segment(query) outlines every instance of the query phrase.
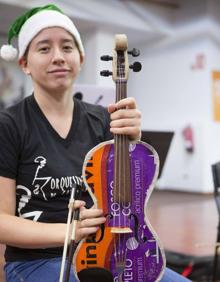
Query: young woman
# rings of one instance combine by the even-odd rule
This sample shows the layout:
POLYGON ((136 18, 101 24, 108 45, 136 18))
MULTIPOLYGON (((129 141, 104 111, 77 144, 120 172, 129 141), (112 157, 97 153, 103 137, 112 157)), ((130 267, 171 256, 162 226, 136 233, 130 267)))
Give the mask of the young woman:
MULTIPOLYGON (((15 21, 9 33, 9 44, 14 36, 18 36, 19 64, 24 73, 31 77, 33 85, 33 93, 18 104, 0 112, 0 242, 7 245, 5 256, 6 261, 5 272, 7 281, 47 282, 58 281, 66 227, 66 222, 70 192, 74 184, 81 182, 82 163, 87 152, 96 145, 101 142, 112 138, 112 134, 127 134, 131 140, 137 140, 140 136, 140 113, 136 108, 136 104, 134 98, 127 98, 115 104, 109 105, 108 112, 102 107, 88 104, 73 98, 72 92, 73 83, 79 72, 84 59, 84 51, 80 36, 72 21, 53 4, 32 9, 15 21)), ((75 208, 80 208, 80 221, 77 226, 75 240, 79 241, 90 234, 95 233, 101 224, 105 222, 102 210, 85 208, 90 205, 88 197, 84 195, 84 201, 75 202, 75 208)), ((13 47, 6 45, 1 50, 1 56, 6 59, 11 59, 15 51, 13 47)), ((73 272, 69 281, 76 281, 73 272)), ((169 279, 164 281, 182 281, 169 279)))

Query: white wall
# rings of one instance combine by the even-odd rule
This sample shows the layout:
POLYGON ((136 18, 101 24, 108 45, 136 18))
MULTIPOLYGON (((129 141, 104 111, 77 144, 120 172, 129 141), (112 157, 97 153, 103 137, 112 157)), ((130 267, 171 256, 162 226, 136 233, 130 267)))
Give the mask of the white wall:
POLYGON ((173 129, 177 125, 187 123, 193 121, 205 121, 211 119, 211 104, 210 81, 210 61, 213 47, 209 39, 202 38, 198 40, 187 42, 181 42, 178 44, 154 51, 145 48, 142 52, 143 69, 141 73, 130 75, 131 80, 129 92, 136 97, 139 106, 143 113, 143 129, 173 129), (204 54, 205 58, 205 64, 204 69, 193 70, 192 67, 198 54, 204 54))
POLYGON ((219 70, 220 52, 219 47, 213 39, 208 37, 202 37, 187 41, 181 41, 163 48, 159 48, 148 46, 147 48, 143 46, 144 52, 142 52, 143 69, 142 73, 135 75, 130 75, 132 82, 129 89, 130 95, 134 95, 142 112, 144 130, 161 130, 168 131, 173 130, 175 134, 161 178, 158 182, 157 186, 162 189, 167 189, 182 190, 207 193, 213 191, 213 187, 211 171, 211 164, 220 160, 220 148, 219 144, 220 136, 220 124, 213 121, 211 72, 214 70, 219 70), (194 134, 195 150, 191 155, 185 150, 182 135, 182 129, 189 124, 192 126, 194 134), (204 54, 204 67, 201 69, 193 69, 192 67, 198 54, 204 54))
POLYGON ((84 34, 83 37, 85 38, 84 42, 85 48, 85 61, 82 67, 81 73, 77 82, 78 84, 83 83, 95 85, 100 85, 109 87, 109 86, 113 87, 114 85, 111 77, 104 77, 100 76, 100 71, 106 69, 112 71, 112 62, 101 61, 100 57, 103 55, 112 55, 113 43, 114 37, 114 33, 106 31, 102 31, 101 29, 96 29, 95 31, 84 34))

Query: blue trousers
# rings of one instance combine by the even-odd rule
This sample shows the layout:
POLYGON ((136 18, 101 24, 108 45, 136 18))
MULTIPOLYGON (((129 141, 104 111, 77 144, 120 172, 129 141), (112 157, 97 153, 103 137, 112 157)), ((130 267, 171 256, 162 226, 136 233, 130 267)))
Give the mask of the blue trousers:
MULTIPOLYGON (((61 262, 60 256, 59 258, 34 260, 22 262, 15 262, 7 263, 5 266, 6 282, 59 282, 59 277, 61 262)), ((190 282, 190 280, 167 268, 166 267, 164 275, 161 280, 161 282, 190 282)), ((77 280, 74 275, 73 270, 71 270, 70 278, 69 282, 76 282, 77 280)))
POLYGON ((175 272, 168 268, 166 268, 165 271, 164 275, 161 280, 160 282, 190 282, 192 281, 184 277, 176 272, 175 272))
MULTIPOLYGON (((59 282, 60 271, 61 265, 61 258, 59 257, 60 258, 44 259, 34 260, 22 262, 14 262, 6 263, 5 268, 6 282, 59 282)), ((69 281, 71 282, 75 282, 79 281, 75 278, 73 271, 73 269, 71 269, 70 277, 69 281)))

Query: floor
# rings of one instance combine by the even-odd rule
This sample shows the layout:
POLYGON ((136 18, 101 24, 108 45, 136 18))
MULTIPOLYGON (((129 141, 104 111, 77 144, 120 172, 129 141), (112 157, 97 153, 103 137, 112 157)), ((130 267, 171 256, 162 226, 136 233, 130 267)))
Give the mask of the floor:
POLYGON ((168 250, 184 254, 196 256, 209 256, 214 254, 217 230, 218 218, 218 212, 213 195, 196 194, 190 193, 154 190, 148 202, 148 218, 160 239, 166 250, 168 250))
MULTIPOLYGON (((202 256, 212 256, 214 253, 217 229, 218 218, 218 214, 214 199, 212 195, 207 195, 188 193, 154 190, 148 202, 147 209, 148 219, 159 237, 163 245, 165 250, 176 252, 182 254, 190 255, 199 257, 202 256)), ((3 282, 3 260, 2 255, 4 246, 0 245, 0 281, 3 282)))

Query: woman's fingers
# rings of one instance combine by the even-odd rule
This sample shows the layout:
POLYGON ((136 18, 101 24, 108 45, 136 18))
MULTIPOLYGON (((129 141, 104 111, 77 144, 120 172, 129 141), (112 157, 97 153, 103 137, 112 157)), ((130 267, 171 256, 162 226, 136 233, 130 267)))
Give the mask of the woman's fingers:
POLYGON ((100 217, 96 218, 88 218, 83 220, 79 220, 80 228, 87 227, 99 226, 100 225, 103 223, 105 223, 106 219, 105 217, 100 217))
POLYGON ((93 208, 89 209, 87 209, 84 207, 83 206, 80 210, 80 219, 81 221, 88 218, 93 218, 100 217, 104 214, 103 213, 102 209, 93 208))
POLYGON ((110 104, 108 107, 108 110, 110 114, 120 109, 136 109, 136 100, 132 97, 127 98, 123 99, 118 102, 114 104, 110 104))
POLYGON ((79 200, 75 200, 74 203, 74 209, 76 209, 84 207, 86 203, 83 201, 79 200))
POLYGON ((85 237, 98 231, 99 228, 101 224, 105 223, 106 219, 103 215, 103 211, 100 209, 90 208, 92 209, 86 209, 85 207, 81 207, 80 210, 80 218, 78 222, 77 229, 77 240, 80 240, 85 237))
POLYGON ((117 103, 109 105, 108 110, 111 115, 110 131, 114 134, 119 134, 128 135, 131 140, 136 140, 140 139, 141 133, 141 113, 136 107, 136 102, 134 98, 127 98, 121 100, 117 103))

